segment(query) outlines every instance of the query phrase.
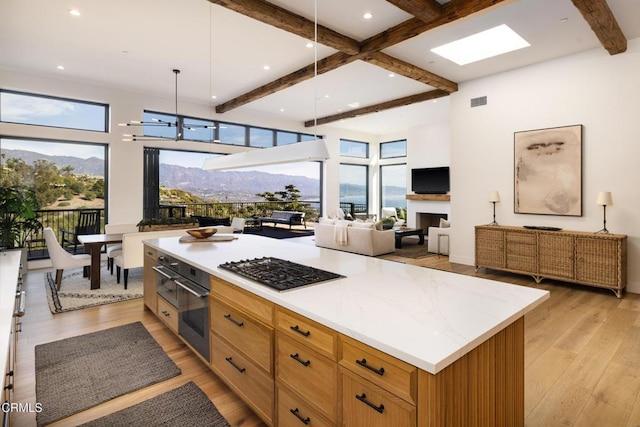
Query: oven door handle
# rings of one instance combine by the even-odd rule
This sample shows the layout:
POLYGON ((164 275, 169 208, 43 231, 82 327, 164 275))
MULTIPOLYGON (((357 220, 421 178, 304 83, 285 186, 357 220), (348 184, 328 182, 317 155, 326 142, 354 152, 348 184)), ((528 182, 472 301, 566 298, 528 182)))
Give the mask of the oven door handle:
POLYGON ((173 281, 179 286, 183 289, 189 292, 198 298, 203 298, 208 296, 209 294, 208 292, 206 293, 201 294, 195 291, 186 285, 182 283, 178 280, 174 279, 173 281))
POLYGON ((153 266, 152 269, 158 273, 163 276, 167 279, 171 280, 173 277, 167 274, 163 271, 162 271, 160 267, 153 266))

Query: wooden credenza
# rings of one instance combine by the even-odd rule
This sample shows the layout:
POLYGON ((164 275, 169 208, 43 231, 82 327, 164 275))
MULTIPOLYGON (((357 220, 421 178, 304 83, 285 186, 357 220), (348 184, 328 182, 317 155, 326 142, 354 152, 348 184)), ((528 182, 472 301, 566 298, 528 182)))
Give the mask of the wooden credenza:
POLYGON ((627 280, 627 235, 571 231, 554 231, 529 229, 518 227, 484 225, 475 227, 475 269, 486 268, 531 275, 538 284, 544 278, 548 278, 609 289, 620 299, 627 280))

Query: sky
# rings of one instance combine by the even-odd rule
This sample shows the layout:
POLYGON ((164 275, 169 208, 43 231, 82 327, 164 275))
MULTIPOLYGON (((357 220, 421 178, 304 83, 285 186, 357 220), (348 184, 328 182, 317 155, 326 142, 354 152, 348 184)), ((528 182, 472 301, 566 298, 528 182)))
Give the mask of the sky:
POLYGON ((105 151, 103 145, 91 145, 84 143, 57 143, 39 141, 11 139, 3 138, 1 141, 1 149, 26 150, 48 155, 55 156, 71 156, 86 159, 91 157, 95 157, 103 160, 105 151))

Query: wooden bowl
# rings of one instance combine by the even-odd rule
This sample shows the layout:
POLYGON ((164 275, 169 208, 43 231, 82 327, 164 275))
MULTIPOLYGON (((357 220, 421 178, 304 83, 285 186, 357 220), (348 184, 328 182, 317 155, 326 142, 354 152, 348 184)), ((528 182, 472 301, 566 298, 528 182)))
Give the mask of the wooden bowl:
POLYGON ((191 236, 199 239, 203 239, 207 238, 211 236, 217 232, 217 228, 202 228, 200 229, 193 229, 187 230, 187 233, 191 236))

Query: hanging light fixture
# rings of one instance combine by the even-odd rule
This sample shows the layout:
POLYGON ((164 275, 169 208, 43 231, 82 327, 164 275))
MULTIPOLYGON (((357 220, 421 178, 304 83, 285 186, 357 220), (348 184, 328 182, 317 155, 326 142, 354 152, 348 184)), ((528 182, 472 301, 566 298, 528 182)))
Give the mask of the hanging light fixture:
POLYGON ((182 138, 183 134, 182 130, 196 130, 196 128, 205 129, 215 129, 216 127, 212 125, 197 125, 193 124, 185 126, 182 120, 178 115, 178 76, 180 73, 180 69, 173 69, 172 71, 175 75, 175 121, 169 121, 158 118, 153 118, 149 121, 141 121, 133 120, 128 123, 119 123, 118 126, 125 127, 156 127, 175 128, 175 138, 149 136, 130 134, 124 134, 123 141, 137 141, 160 140, 173 140, 177 141, 182 138))

